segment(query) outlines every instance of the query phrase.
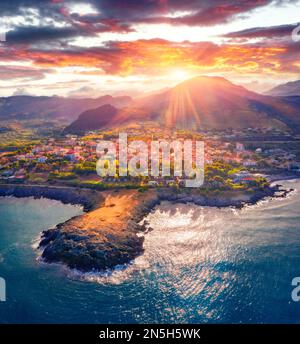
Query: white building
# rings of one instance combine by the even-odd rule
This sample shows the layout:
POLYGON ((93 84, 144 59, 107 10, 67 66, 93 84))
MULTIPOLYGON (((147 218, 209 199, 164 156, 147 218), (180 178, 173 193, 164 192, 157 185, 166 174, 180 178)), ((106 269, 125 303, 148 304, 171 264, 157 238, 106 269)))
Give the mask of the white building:
POLYGON ((236 151, 239 152, 243 152, 245 149, 244 144, 237 142, 236 145, 236 151))
POLYGON ((36 160, 40 163, 45 163, 47 160, 47 158, 43 156, 41 157, 40 157, 36 160))

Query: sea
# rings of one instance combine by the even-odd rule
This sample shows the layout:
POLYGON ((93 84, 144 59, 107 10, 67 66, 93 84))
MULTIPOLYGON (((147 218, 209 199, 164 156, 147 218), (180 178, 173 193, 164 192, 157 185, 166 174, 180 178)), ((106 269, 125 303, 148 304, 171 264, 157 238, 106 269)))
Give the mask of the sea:
POLYGON ((52 200, 27 198, 0 198, 0 277, 4 279, 6 300, 0 302, 0 323, 8 324, 23 323, 144 323, 300 323, 300 303, 292 300, 292 280, 300 275, 300 180, 279 182, 286 187, 294 189, 286 198, 269 199, 241 209, 204 207, 187 204, 161 203, 147 217, 153 230, 145 234, 144 254, 127 266, 119 266, 113 271, 83 274, 75 270, 70 270, 59 264, 45 264, 41 259, 37 245, 41 232, 84 212, 82 208, 52 200))

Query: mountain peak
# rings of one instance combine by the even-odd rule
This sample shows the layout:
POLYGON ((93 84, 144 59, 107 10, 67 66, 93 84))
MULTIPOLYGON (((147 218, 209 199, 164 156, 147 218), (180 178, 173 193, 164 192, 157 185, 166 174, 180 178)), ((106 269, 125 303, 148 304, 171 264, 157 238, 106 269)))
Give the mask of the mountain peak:
POLYGON ((64 131, 67 133, 78 133, 90 130, 96 130, 104 127, 113 120, 119 110, 110 104, 105 104, 95 109, 88 110, 80 114, 77 120, 76 120, 66 127, 64 131))
POLYGON ((221 92, 244 93, 254 93, 241 86, 235 84, 223 77, 215 76, 197 76, 182 82, 173 88, 174 91, 177 91, 179 89, 183 91, 186 89, 192 91, 192 92, 197 91, 202 93, 202 95, 206 94, 209 95, 210 93, 221 92))
POLYGON ((232 84, 229 80, 223 77, 219 76, 211 76, 203 75, 199 75, 192 78, 186 80, 183 82, 222 82, 228 84, 232 84))
POLYGON ((247 128, 267 128, 271 127, 285 129, 290 128, 300 130, 300 120, 298 114, 299 103, 296 99, 293 103, 273 97, 269 97, 252 92, 241 86, 236 85, 222 77, 198 76, 181 83, 174 87, 160 93, 132 101, 127 107, 117 111, 108 105, 83 113, 71 126, 85 130, 92 130, 111 126, 116 127, 134 122, 145 122, 154 121, 165 127, 200 130, 209 130, 213 129, 222 130, 229 128, 241 130, 247 128))
POLYGON ((155 121, 164 126, 173 128, 196 129, 208 130, 213 129, 221 130, 227 128, 241 129, 250 127, 253 128, 284 127, 299 124, 296 115, 297 111, 295 104, 287 104, 278 99, 264 96, 248 90, 242 86, 237 85, 222 77, 214 76, 197 76, 185 81, 162 93, 143 98, 136 101, 125 109, 120 111, 114 120, 114 125, 123 124, 131 121, 155 121), (283 108, 285 113, 284 117, 282 114, 283 108))

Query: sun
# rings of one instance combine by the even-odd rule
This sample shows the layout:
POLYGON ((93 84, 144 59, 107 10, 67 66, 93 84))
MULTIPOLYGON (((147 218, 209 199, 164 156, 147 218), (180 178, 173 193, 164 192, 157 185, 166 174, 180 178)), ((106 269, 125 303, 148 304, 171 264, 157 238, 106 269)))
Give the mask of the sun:
POLYGON ((186 79, 187 79, 188 75, 186 71, 178 69, 179 70, 175 70, 171 72, 171 75, 172 79, 173 79, 177 81, 182 81, 186 79))

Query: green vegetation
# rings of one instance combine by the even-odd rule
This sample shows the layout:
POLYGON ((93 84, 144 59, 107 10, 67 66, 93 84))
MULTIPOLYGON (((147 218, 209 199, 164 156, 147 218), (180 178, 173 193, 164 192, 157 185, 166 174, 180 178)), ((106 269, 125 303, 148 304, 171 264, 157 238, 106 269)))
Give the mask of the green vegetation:
POLYGON ((50 172, 49 175, 48 179, 51 180, 57 179, 60 180, 68 180, 75 179, 76 177, 75 173, 71 172, 50 172))
POLYGON ((71 185, 75 187, 88 188, 101 191, 107 189, 107 185, 101 182, 92 180, 82 181, 78 180, 71 183, 71 185))
POLYGON ((90 174, 91 173, 95 173, 96 169, 96 162, 84 161, 86 162, 79 163, 81 164, 76 164, 73 169, 74 172, 80 175, 90 174))
POLYGON ((244 170, 243 166, 238 165, 234 165, 221 161, 217 161, 205 167, 205 181, 204 188, 220 190, 248 190, 252 188, 263 188, 268 185, 268 181, 264 178, 259 177, 259 178, 250 179, 245 183, 235 183, 233 180, 233 176, 238 173, 244 170))

